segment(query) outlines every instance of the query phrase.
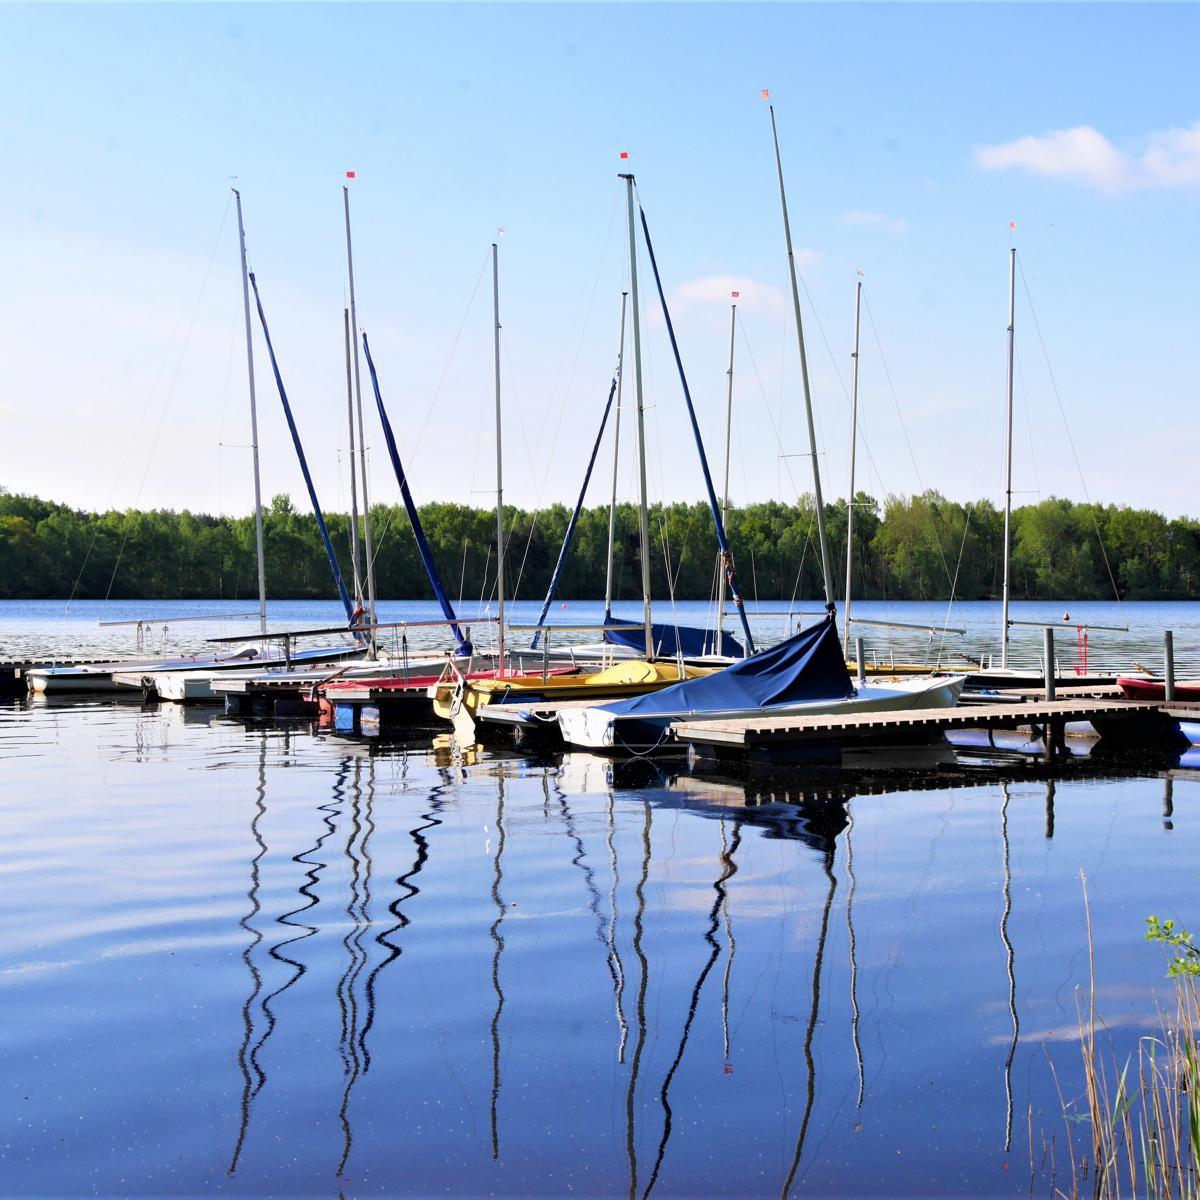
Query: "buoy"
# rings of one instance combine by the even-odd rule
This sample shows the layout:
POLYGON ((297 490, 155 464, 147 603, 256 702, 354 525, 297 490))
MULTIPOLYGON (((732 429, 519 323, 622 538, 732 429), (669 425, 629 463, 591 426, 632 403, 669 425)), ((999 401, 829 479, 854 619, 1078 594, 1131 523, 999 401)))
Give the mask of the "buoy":
POLYGON ((1062 619, 1064 622, 1068 622, 1070 620, 1070 616, 1069 612, 1064 612, 1062 619))

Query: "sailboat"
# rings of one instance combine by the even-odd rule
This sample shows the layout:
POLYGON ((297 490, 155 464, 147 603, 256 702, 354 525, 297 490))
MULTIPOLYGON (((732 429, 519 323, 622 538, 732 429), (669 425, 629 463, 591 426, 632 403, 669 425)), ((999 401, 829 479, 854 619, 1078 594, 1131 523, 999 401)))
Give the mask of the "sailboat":
POLYGON ((885 686, 854 686, 849 676, 836 627, 830 559, 826 535, 820 473, 797 278, 774 110, 771 104, 771 118, 805 406, 827 614, 822 621, 771 648, 705 678, 682 682, 647 696, 587 708, 563 709, 557 719, 566 743, 598 750, 624 749, 640 753, 661 747, 669 738, 671 725, 684 720, 884 711, 955 706, 965 680, 960 676, 899 681, 885 686))
MULTIPOLYGON (((241 194, 235 187, 243 294, 251 425, 256 527, 256 551, 259 600, 258 610, 260 647, 251 646, 229 653, 168 657, 95 663, 84 666, 31 670, 27 676, 30 689, 37 694, 76 693, 154 687, 150 681, 161 677, 178 679, 181 692, 184 688, 181 677, 210 677, 212 673, 245 670, 250 664, 260 669, 291 664, 327 664, 360 658, 366 649, 362 643, 297 651, 268 638, 266 620, 265 565, 255 382, 251 330, 250 289, 253 285, 258 300, 253 274, 248 271, 241 194)), ((260 301, 257 305, 284 408, 334 577, 352 626, 353 615, 330 542, 275 360, 260 301)))
POLYGON ((427 692, 433 702, 433 712, 454 725, 456 736, 473 743, 478 733, 474 716, 488 704, 509 704, 552 697, 556 700, 600 700, 639 695, 685 679, 696 678, 712 668, 686 666, 677 661, 654 661, 655 629, 650 609, 649 519, 646 498, 646 449, 642 395, 641 350, 641 324, 638 318, 636 237, 634 223, 634 175, 625 175, 629 201, 630 288, 634 305, 634 334, 638 448, 641 482, 641 537, 643 621, 640 627, 644 658, 630 659, 592 674, 558 676, 545 672, 521 675, 504 672, 504 574, 503 455, 500 446, 500 360, 499 273, 496 244, 492 244, 492 284, 496 362, 497 594, 500 632, 499 669, 495 679, 469 679, 455 667, 427 692))

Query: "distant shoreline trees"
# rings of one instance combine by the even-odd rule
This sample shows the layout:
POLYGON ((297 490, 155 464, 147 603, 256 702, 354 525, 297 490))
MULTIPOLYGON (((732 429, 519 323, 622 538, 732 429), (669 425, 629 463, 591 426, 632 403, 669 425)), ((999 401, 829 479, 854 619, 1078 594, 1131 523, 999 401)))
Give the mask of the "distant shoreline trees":
MULTIPOLYGON (((92 513, 0 489, 0 599, 58 598, 247 599, 257 594, 253 516, 227 517, 165 510, 92 513)), ((1200 592, 1200 522, 1137 509, 1050 498, 1013 512, 1013 596, 1031 599, 1192 599, 1200 592)), ((871 599, 988 599, 1000 595, 1003 516, 989 500, 959 503, 931 492, 879 501, 860 491, 855 500, 855 597, 871 599)), ((797 504, 772 501, 731 509, 728 532, 744 594, 765 601, 816 597, 822 593, 812 500, 806 496, 797 504)), ((706 505, 680 502, 651 508, 651 576, 657 598, 706 599, 714 594, 716 543, 706 505)), ((444 501, 422 506, 421 518, 449 594, 469 600, 490 597, 495 581, 494 513, 444 501)), ((327 599, 335 595, 314 520, 280 494, 264 513, 268 596, 280 599, 327 599)), ((506 509, 508 589, 526 600, 544 596, 571 511, 558 503, 538 513, 506 509)), ((378 591, 382 598, 422 599, 432 596, 404 510, 380 505, 372 507, 378 591)), ((595 599, 604 596, 608 506, 584 509, 559 589, 563 598, 595 599)), ((628 599, 641 595, 637 509, 625 503, 617 511, 614 595, 628 599)), ((825 507, 831 553, 844 564, 847 508, 843 500, 825 507)), ((328 514, 332 539, 349 583, 349 522, 344 514, 328 514)), ((834 570, 841 590, 845 567, 834 570)))

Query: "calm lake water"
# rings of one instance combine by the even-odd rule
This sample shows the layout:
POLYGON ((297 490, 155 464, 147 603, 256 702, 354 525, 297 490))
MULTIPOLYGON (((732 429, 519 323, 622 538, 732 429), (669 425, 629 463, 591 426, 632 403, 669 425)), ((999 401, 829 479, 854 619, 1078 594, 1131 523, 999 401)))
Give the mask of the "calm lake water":
MULTIPOLYGON (((206 640, 257 630, 254 601, 74 601, 68 608, 63 601, 0 601, 0 659, 59 654, 133 656, 139 654, 136 621, 146 621, 142 645, 154 652, 180 653, 214 649, 206 640), (194 620, 241 613, 242 620, 194 620)), ((1126 669, 1136 662, 1161 673, 1164 629, 1173 629, 1179 670, 1200 677, 1200 602, 1014 602, 1010 616, 1015 620, 1056 624, 1056 658, 1064 672, 1086 664, 1094 670, 1126 669), (1085 646, 1077 626, 1083 624, 1123 628, 1089 632, 1085 646)), ((855 625, 852 632, 865 638, 868 656, 960 666, 964 655, 999 661, 1000 604, 994 602, 863 602, 853 604, 855 617, 934 627, 938 633, 855 625)), ((750 626, 759 648, 781 639, 821 610, 817 601, 750 606, 750 626)), ((346 616, 337 602, 273 601, 267 605, 272 630, 344 625, 346 616)), ((398 651, 402 635, 411 649, 444 649, 451 644, 445 629, 418 627, 381 633, 384 645, 398 651)), ((656 603, 655 620, 702 626, 713 624, 713 606, 704 602, 656 603)), ((1043 630, 1017 625, 1011 631, 1012 665, 1033 668, 1041 665, 1043 630)), ((442 613, 434 602, 380 601, 380 622, 441 621, 442 613)), ((561 624, 597 624, 603 620, 603 603, 575 600, 555 603, 547 620, 561 624)), ((508 606, 509 622, 532 624, 538 618, 541 602, 519 601, 508 606)), ((593 631, 552 633, 551 647, 599 638, 593 631)), ((496 610, 470 603, 457 607, 465 623, 496 610)), ((617 616, 641 620, 641 604, 627 601, 613 605, 617 616)), ((486 648, 494 640, 494 625, 480 624, 474 630, 476 644, 486 648)), ((738 617, 729 615, 725 626, 742 638, 738 617)))
POLYGON ((1141 937, 1148 912, 1193 922, 1200 907, 1200 773, 1154 771, 1109 778, 1099 766, 1053 781, 938 772, 749 781, 570 753, 532 760, 500 752, 465 756, 429 735, 370 746, 299 728, 241 726, 210 710, 118 702, 0 704, 4 837, 0 845, 0 1038, 2 1042, 0 1193, 16 1196, 834 1195, 1018 1195, 1033 1193, 1050 1195, 1050 1144, 1062 1183, 1068 1156, 1051 1061, 1068 1098, 1081 1094, 1077 1009, 1088 971, 1080 871, 1086 872, 1095 921, 1099 1007, 1121 1061, 1170 997, 1162 953, 1141 937))

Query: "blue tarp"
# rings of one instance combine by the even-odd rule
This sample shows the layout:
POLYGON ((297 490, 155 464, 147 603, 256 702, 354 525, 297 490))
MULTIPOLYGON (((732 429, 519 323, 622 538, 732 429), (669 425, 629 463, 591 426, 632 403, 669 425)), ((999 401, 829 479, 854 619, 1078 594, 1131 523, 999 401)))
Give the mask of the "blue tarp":
POLYGON ((844 699, 854 694, 834 619, 830 617, 779 644, 705 677, 684 681, 653 693, 599 706, 603 711, 638 718, 654 718, 682 713, 697 714, 741 709, 752 710, 813 700, 844 699))
MULTIPOLYGON (((729 633, 721 632, 719 639, 716 631, 654 622, 651 626, 655 658, 673 658, 681 655, 687 659, 719 654, 731 658, 744 658, 745 650, 729 633)), ((645 627, 642 622, 628 621, 606 614, 604 621, 606 625, 628 626, 628 633, 623 629, 608 629, 603 636, 605 642, 630 648, 640 653, 645 653, 645 627)))

